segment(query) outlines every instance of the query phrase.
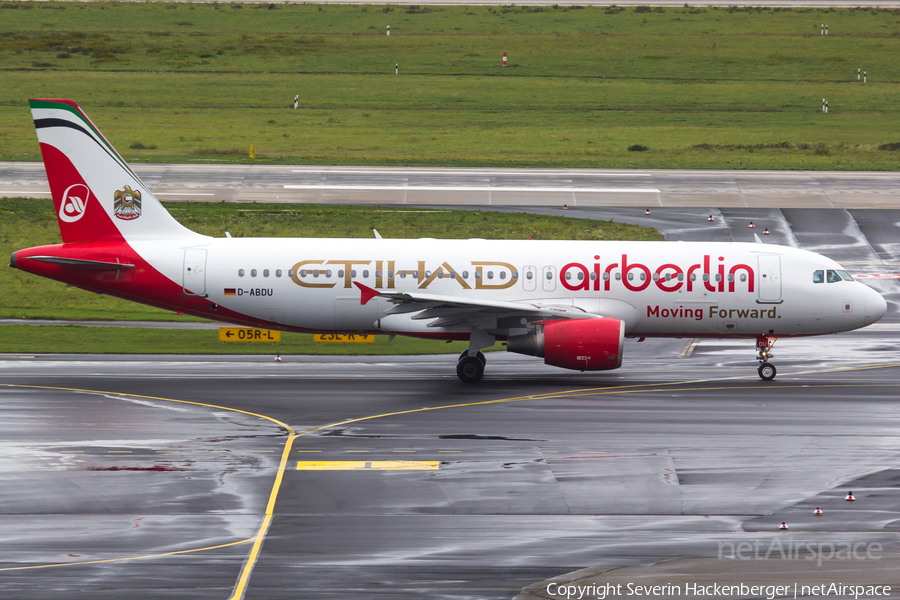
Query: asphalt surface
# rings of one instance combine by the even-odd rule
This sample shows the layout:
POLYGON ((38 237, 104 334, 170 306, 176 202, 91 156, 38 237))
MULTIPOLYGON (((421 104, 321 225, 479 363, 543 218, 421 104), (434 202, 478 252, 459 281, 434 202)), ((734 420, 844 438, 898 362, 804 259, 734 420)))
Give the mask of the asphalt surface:
MULTIPOLYGON (((273 418, 304 434, 292 441, 266 538, 247 582, 247 598, 513 598, 524 588, 583 569, 629 568, 650 569, 664 559, 709 559, 689 573, 702 581, 716 581, 718 569, 733 568, 718 558, 721 544, 785 541, 776 524, 787 519, 793 542, 881 544, 877 559, 825 563, 860 573, 872 568, 871 583, 889 583, 897 572, 881 573, 900 547, 896 393, 900 372, 895 353, 900 324, 891 323, 827 339, 781 340, 776 347, 779 378, 769 385, 757 379, 751 342, 675 340, 628 342, 624 369, 606 374, 571 374, 523 357, 491 354, 485 379, 477 386, 464 385, 455 378, 453 357, 289 358, 278 364, 266 358, 66 357, 5 358, 0 363, 0 446, 5 484, 0 489, 0 570, 0 591, 0 597, 45 598, 52 589, 69 598, 228 598, 245 565, 260 527, 288 436, 278 423, 242 411, 273 418), (437 470, 297 470, 298 461, 395 461, 438 462, 437 470), (858 499, 853 505, 840 500, 850 489, 858 499), (812 506, 823 506, 824 517, 812 517, 812 506)), ((770 583, 788 585, 800 577, 833 578, 806 560, 800 573, 767 574, 770 583)))
MULTIPOLYGON (((248 165, 190 165, 143 164, 131 166, 158 198, 166 201, 263 202, 494 207, 513 206, 623 207, 816 208, 894 208, 900 203, 900 172, 838 172, 673 170, 511 169, 483 169, 376 167, 320 167, 248 165)), ((49 190, 42 163, 0 162, 0 196, 49 197, 49 190)))

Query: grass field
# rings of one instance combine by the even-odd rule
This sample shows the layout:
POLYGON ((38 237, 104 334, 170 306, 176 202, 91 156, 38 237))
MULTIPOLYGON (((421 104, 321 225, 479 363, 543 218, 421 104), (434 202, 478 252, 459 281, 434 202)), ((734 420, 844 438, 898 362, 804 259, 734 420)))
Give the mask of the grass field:
MULTIPOLYGON (((227 229, 234 237, 372 237, 372 229, 377 228, 384 237, 421 237, 511 239, 571 239, 575 240, 610 239, 659 240, 659 234, 653 229, 608 222, 524 214, 471 211, 417 211, 363 207, 252 204, 178 203, 167 205, 173 216, 186 226, 203 234, 222 237, 227 229)), ((170 312, 88 292, 4 266, 0 271, 0 318, 135 320, 196 320, 177 316, 170 312)), ((0 256, 7 257, 17 249, 61 242, 51 200, 0 199, 0 256)), ((0 340, 0 352, 8 351, 0 340)))
MULTIPOLYGON (((449 343, 401 337, 396 338, 388 345, 388 336, 377 336, 373 344, 353 343, 326 343, 316 344, 310 334, 283 333, 280 343, 253 343, 219 342, 217 330, 184 330, 108 327, 88 327, 72 325, 53 326, 33 325, 0 325, 0 352, 33 354, 54 353, 129 354, 177 354, 306 355, 411 355, 449 353, 458 354, 468 347, 466 342, 453 342, 449 343)), ((505 349, 499 344, 487 351, 505 349)))
POLYGON ((421 7, 380 6, 7 2, 0 5, 0 68, 6 85, 0 91, 0 160, 35 160, 38 150, 26 102, 28 97, 68 97, 77 100, 128 160, 161 162, 240 161, 251 144, 258 146, 258 160, 272 163, 822 169, 899 169, 900 60, 900 11, 840 9, 421 7), (857 83, 857 67, 868 72, 868 84, 857 83), (829 37, 819 36, 821 23, 829 23, 829 37), (822 98, 828 98, 830 114, 821 114, 822 98), (297 93, 302 110, 288 108, 297 93), (635 143, 649 147, 647 151, 628 151, 635 143), (501 53, 508 52, 509 66, 501 67, 501 53))

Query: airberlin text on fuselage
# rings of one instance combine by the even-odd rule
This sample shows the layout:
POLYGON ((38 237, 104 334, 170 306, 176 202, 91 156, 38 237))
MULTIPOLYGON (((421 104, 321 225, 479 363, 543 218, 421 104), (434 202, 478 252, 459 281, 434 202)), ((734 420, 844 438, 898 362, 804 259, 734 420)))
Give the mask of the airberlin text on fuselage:
MULTIPOLYGON (((715 261, 705 254, 700 261, 685 267, 672 263, 666 263, 653 268, 639 262, 629 261, 627 254, 622 254, 619 261, 603 264, 598 254, 591 263, 569 262, 559 269, 558 278, 561 285, 569 291, 609 291, 612 285, 623 286, 627 291, 640 292, 653 285, 663 292, 688 291, 735 292, 737 282, 751 294, 755 289, 755 273, 749 265, 740 263, 729 266, 722 255, 715 261)), ((299 286, 311 288, 334 288, 337 282, 323 283, 306 279, 304 273, 319 275, 318 266, 332 266, 341 267, 344 288, 352 288, 353 273, 356 268, 374 266, 376 272, 375 289, 394 289, 398 274, 412 274, 417 279, 418 289, 426 289, 437 279, 449 279, 467 290, 472 288, 456 267, 445 261, 438 265, 430 265, 424 261, 365 260, 303 260, 294 264, 292 280, 299 286), (403 270, 403 263, 408 263, 408 270, 403 270)), ((474 289, 503 289, 511 287, 518 282, 520 269, 510 263, 494 261, 472 261, 459 266, 474 269, 474 289), (498 272, 499 282, 492 279, 495 268, 498 272)))

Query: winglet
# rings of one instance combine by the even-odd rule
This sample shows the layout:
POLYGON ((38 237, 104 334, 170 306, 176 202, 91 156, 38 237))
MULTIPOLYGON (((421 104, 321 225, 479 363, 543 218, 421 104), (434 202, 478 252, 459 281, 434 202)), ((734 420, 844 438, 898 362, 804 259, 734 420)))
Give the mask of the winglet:
POLYGON ((364 285, 358 282, 353 282, 356 287, 361 291, 361 296, 360 305, 365 305, 373 298, 377 296, 381 295, 381 292, 364 285))
POLYGON ((759 237, 755 232, 754 234, 755 242, 759 244, 763 244, 762 240, 759 237))

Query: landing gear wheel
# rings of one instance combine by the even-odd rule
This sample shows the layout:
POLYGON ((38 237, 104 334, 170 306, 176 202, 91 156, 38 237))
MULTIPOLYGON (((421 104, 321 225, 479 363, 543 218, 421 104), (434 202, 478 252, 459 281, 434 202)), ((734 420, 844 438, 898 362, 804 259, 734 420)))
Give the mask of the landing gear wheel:
POLYGON ((474 383, 479 381, 483 377, 485 365, 478 357, 465 356, 459 360, 457 367, 457 374, 460 380, 467 383, 474 383))
POLYGON ((767 363, 762 363, 758 369, 758 373, 761 379, 765 381, 770 381, 774 379, 777 373, 777 371, 774 365, 767 363))
MULTIPOLYGON (((486 358, 482 351, 477 352, 477 357, 481 362, 483 366, 486 365, 486 358)), ((467 356, 468 356, 468 349, 461 352, 458 360, 461 360, 467 356)))

